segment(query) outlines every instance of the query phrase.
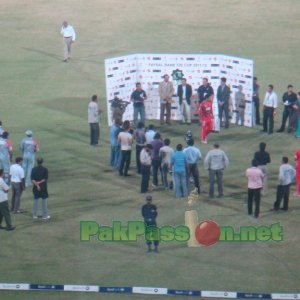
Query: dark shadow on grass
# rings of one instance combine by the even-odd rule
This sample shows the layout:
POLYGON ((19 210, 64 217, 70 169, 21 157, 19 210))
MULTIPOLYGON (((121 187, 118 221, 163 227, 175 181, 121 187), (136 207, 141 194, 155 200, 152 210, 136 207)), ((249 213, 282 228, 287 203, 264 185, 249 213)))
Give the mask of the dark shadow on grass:
POLYGON ((111 173, 115 171, 116 170, 110 169, 103 169, 102 172, 105 173, 111 173))
POLYGON ((55 60, 62 61, 62 57, 59 55, 51 53, 41 50, 30 48, 25 47, 21 47, 22 49, 27 51, 36 53, 49 57, 53 58, 55 60))
POLYGON ((215 200, 210 200, 206 202, 207 204, 221 207, 229 209, 236 212, 241 213, 243 210, 228 204, 229 203, 227 203, 225 198, 221 198, 224 200, 220 200, 214 199, 215 200))

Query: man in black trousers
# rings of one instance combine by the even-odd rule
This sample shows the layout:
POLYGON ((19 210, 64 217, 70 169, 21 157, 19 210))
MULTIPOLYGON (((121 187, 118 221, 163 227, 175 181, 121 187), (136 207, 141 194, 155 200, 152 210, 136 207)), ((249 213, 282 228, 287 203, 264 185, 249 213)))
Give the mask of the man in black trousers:
POLYGON ((247 179, 248 179, 248 214, 252 216, 253 208, 253 199, 255 203, 255 208, 254 217, 257 218, 259 217, 260 207, 260 191, 262 187, 262 182, 264 175, 262 171, 258 168, 258 163, 255 159, 253 160, 252 161, 252 167, 247 169, 245 174, 247 179))
POLYGON ((217 97, 219 112, 220 125, 222 128, 222 118, 224 112, 225 120, 225 127, 226 129, 229 128, 229 103, 230 93, 230 89, 226 84, 226 79, 227 78, 223 77, 221 79, 221 84, 218 88, 217 93, 217 97))
POLYGON ((3 176, 4 172, 3 169, 0 169, 0 229, 6 229, 7 231, 11 231, 15 229, 16 228, 12 226, 10 213, 9 210, 8 200, 7 193, 9 189, 9 188, 5 182, 4 183, 3 176), (5 221, 7 226, 6 227, 2 227, 2 223, 3 217, 5 221))
POLYGON ((255 110, 255 119, 256 125, 261 125, 260 120, 260 106, 259 89, 260 87, 257 81, 257 77, 254 77, 253 80, 253 94, 252 101, 254 102, 255 110))
POLYGON ((276 200, 274 203, 273 209, 270 210, 273 211, 278 211, 280 208, 281 202, 284 198, 283 207, 280 209, 287 212, 288 208, 290 189, 290 186, 293 181, 295 177, 296 173, 295 169, 288 163, 288 157, 283 157, 282 159, 282 163, 279 169, 279 173, 278 180, 279 178, 279 183, 277 187, 276 200))
POLYGON ((264 104, 263 117, 263 132, 268 132, 268 134, 272 134, 273 133, 274 125, 274 117, 276 113, 277 103, 277 95, 274 91, 274 87, 271 83, 268 87, 268 88, 267 92, 265 96, 263 106, 264 104))
POLYGON ((152 162, 151 155, 152 145, 150 144, 146 144, 142 150, 140 154, 141 172, 141 193, 146 193, 148 190, 150 177, 150 173, 152 162))
POLYGON ((287 91, 283 94, 282 100, 284 105, 284 108, 282 116, 282 122, 281 127, 276 131, 279 132, 284 132, 285 130, 286 123, 287 119, 289 119, 288 124, 288 128, 287 132, 290 133, 291 133, 292 129, 291 123, 293 116, 294 112, 294 108, 293 107, 295 104, 297 100, 297 96, 296 93, 293 92, 293 87, 292 85, 288 85, 287 87, 287 91))
POLYGON ((268 192, 268 180, 267 164, 271 163, 271 158, 269 152, 268 152, 265 150, 267 145, 263 142, 262 141, 259 145, 259 151, 255 152, 253 160, 254 158, 258 163, 258 168, 263 172, 264 176, 263 181, 263 185, 261 190, 261 194, 262 196, 266 196, 268 192))
POLYGON ((179 96, 179 102, 181 110, 182 116, 182 124, 187 123, 187 124, 191 124, 191 118, 190 101, 192 94, 192 89, 191 85, 187 84, 187 82, 186 78, 182 78, 182 84, 178 85, 177 92, 178 98, 179 96))
POLYGON ((156 218, 158 213, 157 212, 157 208, 156 206, 152 204, 152 197, 151 195, 147 195, 145 199, 146 199, 146 203, 142 208, 142 216, 143 216, 146 229, 145 231, 146 237, 146 241, 148 248, 147 253, 150 253, 152 250, 151 246, 152 244, 152 239, 147 239, 147 236, 152 236, 153 238, 154 248, 154 252, 158 254, 158 243, 159 245, 158 237, 156 237, 155 231, 157 231, 156 225, 157 227, 156 218))
POLYGON ((121 150, 121 160, 119 168, 119 175, 122 176, 129 176, 128 171, 130 166, 131 158, 131 152, 132 148, 133 140, 132 134, 129 133, 130 129, 130 123, 127 119, 123 124, 123 131, 119 133, 118 138, 118 143, 120 144, 121 150))

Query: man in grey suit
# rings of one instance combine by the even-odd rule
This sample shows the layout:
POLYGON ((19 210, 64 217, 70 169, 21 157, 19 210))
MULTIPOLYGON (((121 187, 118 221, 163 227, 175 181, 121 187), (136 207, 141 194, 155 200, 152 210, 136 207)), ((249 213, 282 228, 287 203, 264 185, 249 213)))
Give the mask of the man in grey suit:
POLYGON ((217 97, 219 112, 219 114, 220 124, 222 128, 222 118, 224 112, 225 120, 225 127, 226 129, 229 128, 229 103, 230 93, 230 89, 226 84, 226 79, 227 78, 223 77, 221 79, 221 84, 218 88, 217 93, 217 97))
POLYGON ((174 93, 174 88, 172 82, 169 81, 169 75, 166 74, 163 76, 164 80, 159 84, 159 88, 160 104, 161 104, 160 109, 160 122, 162 126, 164 124, 164 120, 165 110, 166 112, 166 123, 170 125, 171 125, 170 121, 171 115, 171 107, 172 97, 174 93))

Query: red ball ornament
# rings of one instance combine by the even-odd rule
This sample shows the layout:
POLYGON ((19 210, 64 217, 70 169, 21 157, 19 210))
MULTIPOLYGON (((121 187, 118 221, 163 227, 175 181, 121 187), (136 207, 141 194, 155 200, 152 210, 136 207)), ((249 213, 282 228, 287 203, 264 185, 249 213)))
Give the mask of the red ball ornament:
POLYGON ((198 242, 203 245, 208 246, 212 245, 218 242, 221 233, 219 225, 215 222, 211 220, 205 220, 200 223, 197 226, 195 230, 195 236, 198 242))

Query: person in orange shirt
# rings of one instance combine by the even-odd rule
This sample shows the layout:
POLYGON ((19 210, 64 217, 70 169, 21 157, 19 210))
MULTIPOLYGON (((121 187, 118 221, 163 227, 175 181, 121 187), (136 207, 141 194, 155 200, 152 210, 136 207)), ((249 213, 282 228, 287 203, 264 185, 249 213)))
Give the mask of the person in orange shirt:
POLYGON ((300 149, 297 149, 295 153, 294 160, 295 158, 296 164, 296 174, 297 188, 297 192, 293 195, 295 195, 300 197, 300 149))
POLYGON ((208 134, 212 131, 213 125, 213 112, 211 96, 207 94, 204 99, 204 100, 200 105, 198 109, 198 112, 200 116, 201 132, 201 136, 200 136, 202 143, 208 144, 207 143, 207 138, 208 134))

